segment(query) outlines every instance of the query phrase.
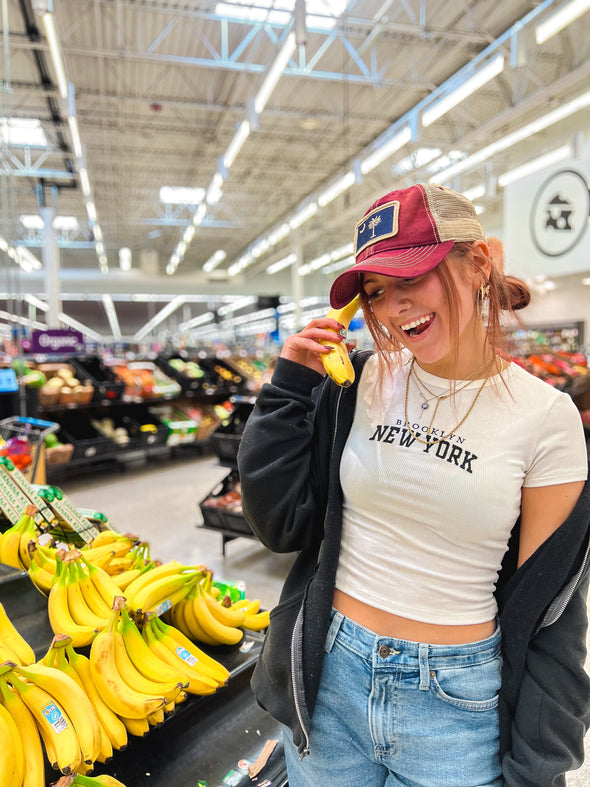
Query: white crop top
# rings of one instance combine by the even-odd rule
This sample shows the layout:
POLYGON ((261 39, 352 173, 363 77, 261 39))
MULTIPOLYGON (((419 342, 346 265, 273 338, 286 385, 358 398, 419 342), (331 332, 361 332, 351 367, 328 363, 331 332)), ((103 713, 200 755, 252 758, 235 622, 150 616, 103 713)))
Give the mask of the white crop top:
MULTIPOLYGON (((413 438, 405 425, 404 405, 409 359, 375 398, 377 356, 367 361, 360 380, 354 421, 341 459, 340 476, 344 494, 343 535, 336 582, 338 589, 371 606, 421 622, 450 625, 475 624, 493 619, 497 611, 493 590, 509 536, 520 511, 521 489, 585 480, 587 475, 587 456, 581 418, 571 398, 513 363, 501 374, 508 386, 508 392, 497 375, 489 379, 467 419, 456 433, 448 433, 466 413, 483 381, 456 384, 456 399, 441 400, 433 426, 433 437, 444 440, 426 445, 413 438)), ((412 431, 424 439, 434 410, 434 399, 425 410, 414 380, 409 380, 408 417, 412 431)), ((451 382, 418 370, 422 382, 434 393, 449 393, 451 382)))

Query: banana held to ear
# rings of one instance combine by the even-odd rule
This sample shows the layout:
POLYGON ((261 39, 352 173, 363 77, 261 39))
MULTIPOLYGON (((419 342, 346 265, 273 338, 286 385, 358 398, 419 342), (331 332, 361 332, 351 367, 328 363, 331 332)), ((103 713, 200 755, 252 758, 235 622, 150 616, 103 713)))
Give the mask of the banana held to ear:
MULTIPOLYGON (((348 387, 354 382, 355 374, 348 352, 345 341, 334 343, 333 349, 329 353, 321 355, 321 359, 327 373, 334 382, 343 387, 348 387)), ((331 309, 326 316, 338 321, 347 329, 359 306, 359 296, 356 296, 351 302, 341 309, 331 309)), ((320 340, 320 343, 324 345, 330 345, 330 341, 320 340)))

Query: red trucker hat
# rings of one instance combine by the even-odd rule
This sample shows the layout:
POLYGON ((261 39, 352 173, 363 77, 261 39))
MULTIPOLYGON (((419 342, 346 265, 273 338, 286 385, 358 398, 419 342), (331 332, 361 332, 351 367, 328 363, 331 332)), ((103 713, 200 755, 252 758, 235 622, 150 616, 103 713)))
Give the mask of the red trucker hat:
POLYGON ((379 199, 372 205, 355 228, 354 244, 355 266, 341 273, 333 282, 330 293, 330 303, 333 308, 342 308, 358 294, 361 288, 361 272, 370 272, 394 277, 409 278, 421 275, 435 268, 450 251, 454 243, 487 239, 473 205, 466 197, 444 186, 435 184, 417 184, 405 189, 390 192, 379 199))

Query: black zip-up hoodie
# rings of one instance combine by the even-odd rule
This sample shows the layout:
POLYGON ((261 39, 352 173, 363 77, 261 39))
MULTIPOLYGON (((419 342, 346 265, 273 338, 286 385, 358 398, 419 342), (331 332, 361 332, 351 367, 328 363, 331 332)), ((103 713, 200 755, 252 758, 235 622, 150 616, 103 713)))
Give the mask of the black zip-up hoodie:
MULTIPOLYGON (((353 419, 360 372, 371 352, 352 353, 357 381, 345 390, 307 367, 279 357, 271 383, 263 386, 245 428, 238 455, 244 515, 261 542, 274 552, 298 552, 283 588, 278 605, 270 613, 270 625, 251 684, 259 704, 290 729, 301 756, 310 755, 308 736, 321 673, 325 639, 329 624, 341 540, 343 495, 339 480, 340 459, 353 419)), ((588 481, 572 514, 517 571, 519 522, 515 522, 496 588, 504 661, 499 710, 503 775, 507 787, 564 787, 564 773, 582 764, 584 752, 583 738, 590 723, 590 681, 585 672, 589 549, 590 485, 588 481)))

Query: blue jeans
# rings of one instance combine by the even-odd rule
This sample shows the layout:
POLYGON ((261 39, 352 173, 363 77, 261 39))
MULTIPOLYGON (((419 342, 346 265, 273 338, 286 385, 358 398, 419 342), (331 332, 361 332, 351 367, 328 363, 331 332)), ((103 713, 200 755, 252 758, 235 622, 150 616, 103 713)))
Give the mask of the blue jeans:
POLYGON ((430 645, 379 636, 334 610, 326 642, 322 676, 310 731, 310 754, 300 760, 289 730, 284 730, 285 753, 290 787, 455 787, 499 787, 503 784, 499 755, 498 693, 501 681, 500 630, 483 641, 458 645, 430 645))

